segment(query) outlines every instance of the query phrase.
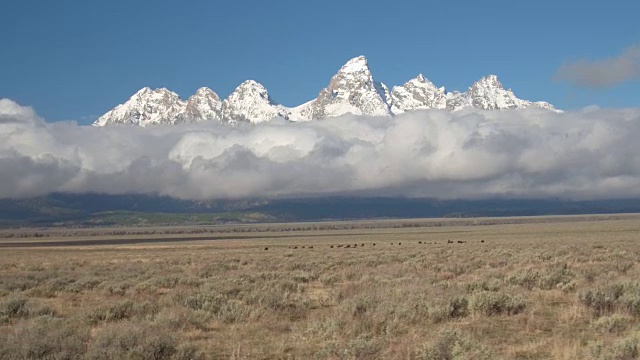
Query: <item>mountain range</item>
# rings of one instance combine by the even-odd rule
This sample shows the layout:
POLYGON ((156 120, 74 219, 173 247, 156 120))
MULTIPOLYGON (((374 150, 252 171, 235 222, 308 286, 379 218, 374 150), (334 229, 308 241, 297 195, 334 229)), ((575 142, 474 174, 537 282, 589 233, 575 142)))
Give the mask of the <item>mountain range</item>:
POLYGON ((555 111, 559 111, 547 102, 533 102, 517 98, 511 89, 504 89, 496 75, 489 75, 476 82, 464 92, 447 92, 444 87, 438 87, 421 74, 401 86, 394 86, 391 90, 383 83, 375 81, 364 56, 359 56, 348 61, 331 79, 328 86, 320 91, 315 99, 295 107, 286 107, 273 100, 264 86, 253 80, 248 80, 239 85, 224 101, 211 89, 203 87, 185 101, 177 94, 165 88, 153 89, 146 87, 140 90, 124 103, 119 105, 96 120, 93 125, 100 126, 119 124, 146 126, 154 124, 174 124, 212 121, 231 124, 264 122, 278 117, 291 121, 309 121, 348 114, 372 116, 392 116, 421 109, 438 109, 457 111, 467 108, 490 110, 524 109, 532 107, 555 111))
POLYGON ((128 226, 216 224, 251 222, 277 222, 405 218, 446 217, 525 216, 583 214, 640 213, 640 199, 635 198, 606 200, 576 201, 553 199, 517 199, 451 200, 398 198, 324 197, 318 198, 190 201, 161 196, 134 194, 122 195, 53 193, 48 195, 27 199, 0 199, 0 228, 36 226, 40 227, 65 226, 70 228, 118 225, 128 226))

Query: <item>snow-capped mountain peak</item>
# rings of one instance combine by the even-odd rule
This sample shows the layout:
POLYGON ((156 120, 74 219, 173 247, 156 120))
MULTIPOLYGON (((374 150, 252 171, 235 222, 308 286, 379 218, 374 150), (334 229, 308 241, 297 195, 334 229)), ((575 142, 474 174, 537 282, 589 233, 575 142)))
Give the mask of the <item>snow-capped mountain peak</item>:
POLYGON ((205 87, 200 87, 187 101, 184 109, 177 122, 191 122, 212 121, 210 120, 221 122, 222 120, 222 102, 217 94, 209 88, 205 87))
POLYGON ((317 98, 311 102, 304 104, 300 107, 292 109, 292 118, 296 120, 307 120, 338 116, 350 113, 356 115, 385 116, 391 115, 388 103, 390 96, 388 89, 384 84, 375 82, 369 68, 367 59, 363 56, 358 56, 346 62, 331 79, 327 88, 321 90, 317 98))
POLYGON ((466 92, 447 92, 444 87, 437 87, 421 73, 401 86, 395 86, 390 90, 385 84, 375 81, 365 56, 357 56, 346 62, 330 80, 328 86, 320 91, 316 98, 294 108, 286 108, 273 100, 263 85, 253 80, 248 80, 239 85, 223 102, 212 89, 202 87, 185 102, 179 96, 165 88, 154 89, 145 86, 123 104, 119 105, 98 119, 93 125, 102 126, 113 124, 129 124, 143 126, 154 124, 172 124, 185 122, 212 121, 234 124, 242 122, 259 123, 278 117, 294 121, 306 121, 349 114, 372 116, 390 116, 421 109, 446 109, 453 111, 469 108, 488 110, 521 109, 532 107, 558 112, 551 104, 542 101, 534 102, 518 99, 511 89, 505 89, 496 75, 488 75, 475 82, 466 92))
POLYGON ((192 97, 196 96, 199 97, 214 97, 218 100, 220 100, 219 96, 211 89, 207 87, 200 87, 192 97))
POLYGON ((491 74, 482 78, 475 83, 474 83, 472 87, 480 87, 489 89, 491 88, 504 89, 502 84, 499 80, 497 76, 498 75, 491 74))
MULTIPOLYGON (((144 96, 153 92, 154 90, 153 90, 149 87, 143 87, 133 95, 132 96, 131 98, 140 97, 144 96)), ((166 88, 160 88, 155 90, 157 90, 157 91, 166 90, 166 88)))
POLYGON ((518 99, 511 90, 505 90, 496 75, 489 75, 479 80, 470 87, 467 93, 473 107, 486 110, 501 109, 514 109, 524 107, 526 107, 522 100, 518 99))
POLYGON ((370 71, 368 66, 368 62, 365 56, 359 56, 349 60, 349 61, 342 66, 339 72, 346 73, 368 72, 370 75, 370 71))
POLYGON ((402 86, 394 86, 391 93, 391 110, 394 114, 398 114, 419 109, 442 109, 446 108, 446 92, 444 87, 439 88, 421 74, 415 78, 410 80, 402 86))
POLYGON ((542 108, 548 110, 557 111, 552 105, 545 102, 533 102, 517 98, 511 89, 505 90, 502 84, 496 75, 487 75, 476 82, 464 93, 456 93, 447 94, 447 108, 454 111, 469 107, 485 110, 495 110, 522 109, 532 107, 542 108))
POLYGON ((272 100, 265 87, 261 84, 253 80, 247 80, 237 87, 222 104, 222 115, 225 121, 234 124, 241 122, 246 122, 257 123, 271 120, 276 117, 289 118, 289 111, 283 106, 272 100))
POLYGON ((247 80, 240 84, 229 97, 258 97, 262 98, 266 100, 270 100, 269 95, 265 87, 261 84, 253 80, 247 80))
POLYGON ((148 87, 144 87, 133 95, 127 102, 118 106, 101 117, 93 125, 102 126, 109 124, 128 124, 141 126, 143 127, 152 124, 174 123, 185 106, 185 102, 181 100, 177 94, 165 88, 161 88, 153 90, 148 87))
POLYGON ((138 99, 142 101, 154 101, 158 102, 165 101, 178 100, 180 99, 179 95, 171 91, 164 87, 162 88, 152 89, 148 87, 144 87, 133 95, 130 100, 138 99))
POLYGON ((349 87, 349 81, 356 81, 360 82, 364 85, 372 86, 375 84, 372 74, 368 65, 368 60, 363 56, 359 56, 350 60, 344 64, 330 82, 329 87, 336 90, 346 90, 345 87, 349 87))

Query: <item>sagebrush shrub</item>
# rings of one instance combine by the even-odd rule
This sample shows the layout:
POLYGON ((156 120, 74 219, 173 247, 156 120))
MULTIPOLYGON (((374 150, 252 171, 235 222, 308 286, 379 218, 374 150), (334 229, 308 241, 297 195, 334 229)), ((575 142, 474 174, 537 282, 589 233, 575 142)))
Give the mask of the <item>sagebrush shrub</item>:
POLYGON ((514 296, 503 293, 482 291, 471 295, 469 301, 469 307, 472 313, 484 315, 488 316, 505 314, 508 315, 512 315, 520 313, 525 310, 527 305, 525 300, 519 296, 514 296))

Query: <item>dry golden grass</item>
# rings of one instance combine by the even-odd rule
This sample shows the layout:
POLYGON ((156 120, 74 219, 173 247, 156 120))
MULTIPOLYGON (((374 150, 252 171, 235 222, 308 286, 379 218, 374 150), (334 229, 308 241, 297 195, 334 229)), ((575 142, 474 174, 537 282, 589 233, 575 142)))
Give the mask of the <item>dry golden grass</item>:
MULTIPOLYGON (((306 228, 295 231, 265 228, 258 233, 274 237, 256 238, 257 231, 248 232, 245 239, 206 241, 200 232, 192 231, 196 239, 174 243, 26 248, 1 248, 0 267, 0 358, 103 359, 600 359, 634 359, 640 357, 640 219, 636 215, 604 218, 553 218, 549 221, 471 223, 446 222, 435 226, 384 226, 328 229, 306 228)), ((66 235, 41 240, 53 241, 66 235)), ((116 236, 104 233, 100 239, 116 236)))

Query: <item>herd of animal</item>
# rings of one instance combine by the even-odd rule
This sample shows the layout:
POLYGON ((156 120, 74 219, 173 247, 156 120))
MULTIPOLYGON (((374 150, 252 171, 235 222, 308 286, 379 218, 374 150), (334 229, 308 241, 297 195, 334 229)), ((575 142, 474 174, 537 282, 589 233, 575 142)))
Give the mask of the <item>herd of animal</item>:
MULTIPOLYGON (((355 243, 357 244, 347 244, 329 245, 329 248, 333 249, 336 248, 352 248, 365 247, 366 243, 359 243, 361 244, 355 243)), ((301 245, 296 246, 288 246, 288 249, 294 249, 292 250, 303 249, 314 249, 313 245, 309 246, 301 245)), ((417 244, 439 244, 436 242, 428 242, 418 241, 417 244)), ((458 240, 457 243, 462 244, 466 243, 466 241, 458 240)), ((447 244, 452 244, 455 242, 451 240, 447 240, 447 244)), ((397 242, 397 246, 401 246, 403 242, 397 242)), ((392 246, 396 245, 396 243, 392 242, 389 244, 392 246)), ((263 250, 267 251, 270 249, 266 246, 263 250)), ((375 247, 376 243, 369 244, 373 247, 375 247)), ((480 240, 480 243, 484 243, 484 240, 480 240)))

